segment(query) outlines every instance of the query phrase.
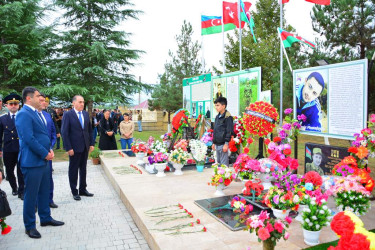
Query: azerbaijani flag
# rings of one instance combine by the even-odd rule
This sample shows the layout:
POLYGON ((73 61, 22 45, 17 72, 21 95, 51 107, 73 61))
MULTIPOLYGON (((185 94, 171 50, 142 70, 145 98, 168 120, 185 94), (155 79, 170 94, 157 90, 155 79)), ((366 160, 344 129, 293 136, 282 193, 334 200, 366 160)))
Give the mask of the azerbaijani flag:
POLYGON ((306 148, 306 157, 312 159, 312 156, 311 151, 307 146, 306 148))
POLYGON ((300 36, 297 36, 297 35, 286 31, 280 28, 278 28, 278 31, 280 35, 282 41, 285 48, 291 47, 293 43, 297 42, 301 42, 308 45, 309 46, 314 49, 315 49, 316 46, 317 45, 305 39, 300 36))
MULTIPOLYGON (((202 15, 201 18, 201 35, 208 35, 222 32, 222 25, 221 16, 206 16, 202 15)), ((237 27, 233 24, 225 24, 224 27, 224 31, 232 30, 236 28, 237 27)))

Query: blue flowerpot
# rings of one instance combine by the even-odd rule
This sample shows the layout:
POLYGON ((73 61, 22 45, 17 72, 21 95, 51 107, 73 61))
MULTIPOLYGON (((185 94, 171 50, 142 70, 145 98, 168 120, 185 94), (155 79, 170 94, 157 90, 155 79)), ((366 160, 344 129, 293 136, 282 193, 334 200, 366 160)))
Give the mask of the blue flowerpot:
POLYGON ((196 165, 197 171, 199 172, 203 172, 204 166, 205 165, 196 165))

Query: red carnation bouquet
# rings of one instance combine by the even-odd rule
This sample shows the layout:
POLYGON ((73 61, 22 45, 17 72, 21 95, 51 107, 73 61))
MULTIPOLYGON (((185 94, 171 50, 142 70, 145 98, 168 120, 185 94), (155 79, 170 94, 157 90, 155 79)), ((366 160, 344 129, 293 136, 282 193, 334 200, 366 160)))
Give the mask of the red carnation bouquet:
POLYGON ((6 218, 0 218, 1 232, 2 235, 5 235, 11 232, 12 228, 12 227, 6 224, 5 221, 6 218))
POLYGON ((271 133, 276 126, 275 124, 278 120, 279 116, 276 109, 273 105, 266 102, 260 101, 251 104, 247 107, 242 120, 245 128, 250 134, 259 136, 263 137, 271 133))
POLYGON ((181 109, 177 111, 176 111, 173 117, 172 122, 172 133, 173 137, 178 131, 181 135, 182 133, 183 127, 188 127, 188 120, 189 112, 185 109, 181 109))

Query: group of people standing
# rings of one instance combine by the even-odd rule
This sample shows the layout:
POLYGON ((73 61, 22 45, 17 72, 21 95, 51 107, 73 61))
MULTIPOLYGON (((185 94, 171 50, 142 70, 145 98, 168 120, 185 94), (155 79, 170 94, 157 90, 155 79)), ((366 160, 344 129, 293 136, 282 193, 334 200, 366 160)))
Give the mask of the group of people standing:
MULTIPOLYGON (((96 131, 98 131, 100 136, 99 142, 99 146, 98 146, 100 150, 116 150, 117 146, 115 136, 118 132, 121 136, 120 140, 122 149, 130 149, 133 142, 133 136, 135 125, 132 119, 132 113, 126 113, 122 114, 119 112, 110 112, 110 110, 105 110, 102 112, 97 113, 97 110, 94 110, 93 117, 93 137, 96 138, 96 131)), ((142 128, 141 124, 142 120, 142 114, 138 109, 137 113, 138 125, 138 131, 142 133, 142 128)), ((131 151, 126 151, 127 155, 131 155, 131 151)))
MULTIPOLYGON (((60 132, 52 113, 48 112, 49 98, 33 87, 25 87, 22 93, 22 97, 12 93, 3 99, 7 110, 3 110, 1 97, 0 108, 1 113, 0 120, 0 153, 3 157, 8 181, 11 186, 13 195, 17 195, 23 202, 23 217, 26 233, 30 238, 40 238, 41 234, 37 231, 35 213, 38 212, 41 226, 62 226, 65 222, 54 220, 51 216, 51 208, 59 207, 53 202, 53 194, 54 188, 52 174, 52 161, 54 157, 53 147, 60 136, 60 132), (13 171, 17 165, 17 181, 13 171), (19 110, 21 99, 24 106, 19 110)), ((84 110, 84 98, 78 95, 73 97, 72 109, 64 113, 61 122, 61 132, 64 148, 69 156, 69 183, 74 200, 80 201, 82 196, 93 197, 92 193, 88 192, 86 180, 88 155, 94 148, 91 123, 88 113, 84 110), (79 174, 79 183, 77 189, 78 176, 79 174)), ((0 183, 5 175, 1 169, 0 183)))

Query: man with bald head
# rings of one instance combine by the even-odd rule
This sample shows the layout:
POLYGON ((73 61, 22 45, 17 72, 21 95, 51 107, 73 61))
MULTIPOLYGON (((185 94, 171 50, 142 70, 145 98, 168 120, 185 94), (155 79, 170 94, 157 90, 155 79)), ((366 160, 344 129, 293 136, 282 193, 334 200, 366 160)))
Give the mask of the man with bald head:
POLYGON ((64 149, 68 152, 69 158, 69 181, 72 194, 74 199, 78 201, 81 200, 81 196, 86 196, 91 197, 94 195, 86 190, 87 185, 86 182, 87 164, 88 154, 94 149, 94 145, 91 122, 88 113, 84 110, 84 97, 77 95, 73 97, 72 103, 73 109, 64 113, 61 129, 62 139, 63 137, 64 149), (80 177, 79 187, 77 190, 78 172, 80 177))

